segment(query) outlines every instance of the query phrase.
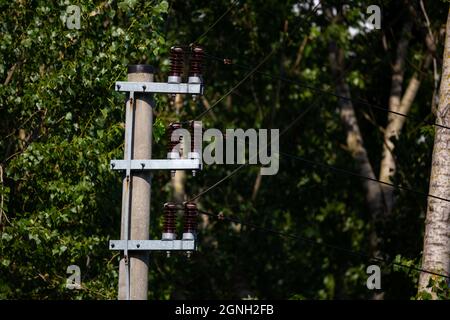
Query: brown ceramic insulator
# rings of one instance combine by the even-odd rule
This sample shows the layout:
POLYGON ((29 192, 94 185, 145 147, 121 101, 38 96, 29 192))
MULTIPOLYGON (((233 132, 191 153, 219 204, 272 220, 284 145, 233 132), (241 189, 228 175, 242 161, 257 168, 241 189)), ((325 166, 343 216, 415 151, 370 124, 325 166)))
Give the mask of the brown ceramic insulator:
POLYGON ((182 48, 180 47, 175 46, 171 48, 170 53, 170 67, 169 76, 182 76, 184 59, 184 52, 182 48))
POLYGON ((197 46, 193 46, 192 49, 190 61, 190 67, 189 76, 193 76, 200 77, 202 76, 203 62, 204 55, 204 51, 201 47, 197 46))
POLYGON ((197 221, 198 211, 195 203, 191 202, 186 202, 184 205, 184 225, 183 232, 186 233, 196 233, 197 227, 197 221))
POLYGON ((164 206, 164 212, 163 229, 163 233, 175 233, 176 229, 176 205, 172 203, 165 203, 164 206))

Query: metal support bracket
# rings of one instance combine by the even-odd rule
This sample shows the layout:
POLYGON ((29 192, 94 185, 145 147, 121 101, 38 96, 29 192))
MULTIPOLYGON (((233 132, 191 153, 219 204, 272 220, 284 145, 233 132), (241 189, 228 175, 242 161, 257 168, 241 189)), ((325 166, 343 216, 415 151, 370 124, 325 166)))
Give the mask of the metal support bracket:
POLYGON ((176 170, 202 170, 202 165, 199 159, 161 159, 141 160, 137 160, 135 159, 130 161, 126 160, 111 160, 110 165, 112 170, 176 170))
POLYGON ((202 83, 177 83, 155 82, 132 82, 118 81, 115 85, 116 91, 125 92, 138 92, 155 93, 178 94, 182 94, 203 95, 204 88, 202 83))
POLYGON ((110 240, 109 245, 109 250, 130 250, 153 251, 196 251, 196 240, 130 240, 126 241, 122 240, 110 240))

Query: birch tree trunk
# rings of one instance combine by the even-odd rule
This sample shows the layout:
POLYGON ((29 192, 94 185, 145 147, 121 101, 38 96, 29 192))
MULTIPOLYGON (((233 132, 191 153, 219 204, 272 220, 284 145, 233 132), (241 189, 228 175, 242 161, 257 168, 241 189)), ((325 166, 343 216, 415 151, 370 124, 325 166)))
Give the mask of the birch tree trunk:
MULTIPOLYGON (((450 273, 450 203, 429 197, 425 225, 424 247, 422 261, 422 268, 428 270, 439 273, 449 275, 450 273)), ((429 193, 444 198, 450 198, 450 130, 442 127, 436 127, 434 146, 432 160, 432 166, 429 189, 429 193)), ((437 123, 446 126, 450 126, 450 14, 449 10, 446 30, 446 34, 443 61, 443 69, 440 90, 440 96, 437 114, 437 123)), ((426 291, 432 294, 433 299, 437 298, 436 294, 427 287, 431 276, 437 280, 440 277, 421 272, 419 280, 419 292, 426 291)))

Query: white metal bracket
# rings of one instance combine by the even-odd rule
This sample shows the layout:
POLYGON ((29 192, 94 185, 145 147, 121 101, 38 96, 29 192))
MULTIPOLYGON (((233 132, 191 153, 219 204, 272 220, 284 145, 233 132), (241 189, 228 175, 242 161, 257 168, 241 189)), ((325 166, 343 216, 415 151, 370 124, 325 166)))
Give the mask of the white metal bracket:
POLYGON ((134 159, 130 161, 126 160, 111 160, 110 165, 112 170, 202 170, 202 165, 199 159, 162 159, 140 160, 134 159))
POLYGON ((110 240, 109 245, 110 250, 130 250, 153 251, 196 251, 196 240, 130 240, 126 241, 122 240, 110 240))
POLYGON ((202 83, 176 83, 154 82, 134 82, 118 81, 115 85, 116 91, 125 92, 136 92, 155 93, 178 94, 182 94, 203 95, 204 87, 202 83))

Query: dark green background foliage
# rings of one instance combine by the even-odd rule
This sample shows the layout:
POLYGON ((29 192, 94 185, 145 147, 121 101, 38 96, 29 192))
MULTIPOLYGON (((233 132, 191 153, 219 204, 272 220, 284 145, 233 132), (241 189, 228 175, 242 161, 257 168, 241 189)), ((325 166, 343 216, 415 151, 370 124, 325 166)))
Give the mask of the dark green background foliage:
MULTIPOLYGON (((335 88, 328 61, 328 41, 333 38, 346 49, 347 77, 353 96, 386 107, 389 96, 392 59, 402 23, 410 16, 401 1, 377 1, 383 12, 382 29, 349 37, 348 26, 358 28, 367 7, 373 1, 350 1, 345 21, 332 25, 322 14, 308 17, 309 9, 292 10, 296 1, 241 1, 204 37, 197 39, 230 5, 232 1, 17 1, 0 1, 0 160, 3 171, 1 190, 0 298, 73 299, 113 299, 117 297, 118 256, 107 248, 108 239, 118 239, 120 226, 121 175, 108 169, 109 160, 123 158, 124 95, 113 91, 114 81, 126 79, 126 65, 132 63, 148 63, 157 67, 156 81, 165 81, 168 68, 168 49, 175 44, 187 45, 198 40, 211 56, 233 59, 232 66, 208 57, 205 68, 206 98, 211 105, 241 79, 275 47, 275 52, 260 69, 264 73, 291 78, 303 84, 332 92, 335 88), (61 17, 69 4, 80 5, 82 14, 80 30, 68 30, 61 17), (82 290, 65 289, 66 268, 73 263, 81 267, 82 290), (307 39, 300 63, 295 63, 301 44, 307 39), (382 34, 386 36, 388 50, 383 49, 382 34)), ((151 255, 149 294, 150 299, 189 298, 266 298, 319 299, 368 298, 373 294, 366 287, 365 268, 372 262, 319 245, 314 245, 203 216, 199 223, 200 250, 189 260, 179 254, 169 259, 158 253, 151 255)), ((281 157, 279 174, 272 176, 263 176, 257 198, 251 200, 258 167, 247 167, 198 200, 200 208, 334 245, 368 253, 369 220, 361 180, 281 157)), ((203 119, 205 128, 283 128, 313 102, 318 104, 281 138, 280 147, 282 151, 354 171, 352 156, 345 149, 345 133, 340 122, 336 98, 304 87, 255 73, 203 119)), ((424 125, 419 119, 431 119, 432 70, 428 69, 406 125, 397 146, 398 183, 427 193, 434 127, 424 125)), ((406 192, 397 192, 394 212, 384 231, 382 252, 386 258, 415 266, 420 262, 426 198, 406 192)), ((154 155, 161 158, 165 156, 164 128, 170 121, 191 119, 204 110, 203 104, 186 99, 181 113, 177 115, 166 96, 159 96, 156 103, 154 155)), ((378 173, 383 135, 364 114, 384 126, 388 114, 355 102, 355 107, 372 164, 378 173)), ((416 295, 417 272, 383 265, 382 287, 388 298, 410 299, 416 295)), ((153 179, 152 196, 152 237, 159 237, 162 204, 171 198, 170 172, 156 172, 153 179)), ((211 185, 236 167, 229 165, 208 166, 194 178, 187 176, 186 189, 188 197, 211 185)), ((411 35, 405 78, 409 79, 424 55, 423 29, 419 22, 411 35)), ((426 3, 433 30, 439 30, 445 21, 447 5, 436 1, 426 3)))

